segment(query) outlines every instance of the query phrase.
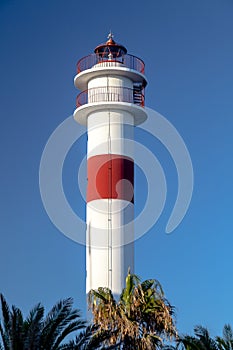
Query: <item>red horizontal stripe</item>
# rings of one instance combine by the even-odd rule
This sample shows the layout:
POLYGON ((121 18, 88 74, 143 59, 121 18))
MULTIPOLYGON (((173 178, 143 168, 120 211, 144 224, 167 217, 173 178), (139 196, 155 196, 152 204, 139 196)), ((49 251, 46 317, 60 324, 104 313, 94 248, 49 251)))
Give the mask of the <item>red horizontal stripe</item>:
POLYGON ((104 154, 102 155, 97 155, 89 158, 87 163, 88 173, 87 200, 87 202, 98 199, 106 199, 110 198, 115 199, 121 199, 126 200, 133 203, 134 201, 133 186, 134 188, 134 163, 132 159, 121 155, 109 154, 104 154))

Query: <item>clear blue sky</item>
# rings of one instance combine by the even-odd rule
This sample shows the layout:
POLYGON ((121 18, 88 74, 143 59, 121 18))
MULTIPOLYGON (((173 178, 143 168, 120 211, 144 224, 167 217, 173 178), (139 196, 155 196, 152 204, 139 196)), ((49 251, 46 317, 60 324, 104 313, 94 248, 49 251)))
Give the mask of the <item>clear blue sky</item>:
MULTIPOLYGON (((165 235, 165 227, 173 206, 177 190, 177 180, 174 165, 165 148, 158 142, 147 146, 154 149, 166 175, 168 186, 168 193, 165 209, 156 225, 136 243, 136 272, 142 279, 155 278, 160 280, 170 301, 176 306, 178 329, 183 332, 191 332, 194 325, 201 323, 209 328, 213 334, 219 333, 226 322, 233 324, 232 277, 232 263, 233 227, 232 223, 233 173, 232 159, 233 103, 232 93, 233 87, 233 47, 232 43, 233 23, 233 0, 189 0, 111 1, 39 0, 0 0, 0 30, 1 44, 0 67, 1 89, 0 100, 1 120, 0 133, 1 171, 0 188, 1 192, 0 265, 0 287, 10 304, 14 303, 26 312, 40 300, 48 309, 60 298, 71 296, 75 298, 75 304, 85 312, 85 249, 67 238, 56 229, 50 221, 41 202, 38 177, 41 154, 50 135, 61 122, 73 113, 77 92, 73 85, 76 61, 91 52, 96 45, 106 40, 110 28, 114 32, 116 41, 125 45, 130 53, 140 57, 145 61, 147 77, 149 81, 146 93, 146 104, 166 117, 177 129, 182 136, 189 150, 194 167, 195 183, 192 201, 187 214, 178 228, 170 235, 165 235)), ((84 217, 84 203, 78 198, 77 183, 77 157, 85 152, 85 139, 78 145, 74 145, 67 159, 64 170, 64 186, 67 197, 75 211, 84 217)), ((143 135, 138 135, 139 139, 143 142, 143 135)))

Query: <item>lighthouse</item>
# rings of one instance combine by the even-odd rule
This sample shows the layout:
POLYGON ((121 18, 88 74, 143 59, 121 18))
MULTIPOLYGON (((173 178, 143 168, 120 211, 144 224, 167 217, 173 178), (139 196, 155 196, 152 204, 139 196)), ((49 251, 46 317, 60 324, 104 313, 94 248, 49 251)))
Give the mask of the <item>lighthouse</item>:
POLYGON ((144 90, 147 83, 144 73, 144 62, 138 57, 128 54, 126 48, 114 41, 112 33, 110 33, 107 42, 99 45, 95 48, 93 53, 80 59, 77 64, 77 74, 74 79, 75 86, 81 91, 77 97, 77 107, 74 113, 74 119, 79 123, 87 127, 87 180, 86 203, 86 292, 99 287, 107 287, 111 289, 114 295, 119 295, 124 287, 125 280, 129 267, 132 274, 134 270, 134 166, 133 149, 134 127, 144 122, 147 116, 144 106, 145 102, 144 95, 144 90))

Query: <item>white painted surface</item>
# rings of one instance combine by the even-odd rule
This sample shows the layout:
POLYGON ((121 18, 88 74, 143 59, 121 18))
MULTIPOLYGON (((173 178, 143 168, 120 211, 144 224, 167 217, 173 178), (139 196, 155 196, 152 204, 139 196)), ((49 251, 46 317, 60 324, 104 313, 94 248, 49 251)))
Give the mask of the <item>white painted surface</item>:
POLYGON ((126 77, 127 77, 134 82, 141 82, 145 87, 147 83, 145 75, 135 70, 127 68, 121 65, 119 67, 113 66, 105 66, 97 65, 95 66, 94 66, 90 69, 85 70, 76 75, 74 79, 74 84, 78 89, 82 90, 82 91, 87 89, 89 80, 90 81, 97 76, 105 76, 110 75, 108 76, 120 75, 126 77))
POLYGON ((86 126, 88 117, 93 113, 97 111, 112 110, 120 110, 125 111, 132 114, 134 117, 134 126, 139 125, 143 123, 147 118, 147 114, 145 108, 139 106, 133 103, 129 103, 117 101, 113 102, 113 101, 108 102, 108 101, 100 101, 98 102, 85 104, 77 108, 74 112, 74 119, 79 123, 82 125, 86 126))
MULTIPOLYGON (((99 199, 87 203, 86 213, 87 229, 87 278, 86 291, 100 287, 108 287, 112 290, 114 294, 119 295, 125 284, 125 279, 129 266, 132 272, 134 271, 134 245, 133 241, 134 235, 133 223, 134 215, 134 205, 128 201, 116 199, 99 199)), ((133 158, 133 143, 128 143, 127 138, 133 139, 134 133, 134 119, 133 114, 120 110, 105 110, 92 113, 88 118, 88 157, 104 154, 111 154, 124 155, 133 158)), ((132 198, 133 196, 133 187, 132 189, 132 198)))
MULTIPOLYGON (((104 62, 82 72, 76 75, 74 82, 76 87, 83 91, 88 89, 88 104, 78 107, 74 113, 75 120, 88 128, 88 158, 95 155, 108 154, 115 154, 133 158, 133 145, 127 139, 133 140, 134 130, 134 125, 140 125, 147 117, 145 110, 140 106, 133 104, 133 85, 138 82, 146 86, 146 79, 144 75, 135 70, 127 68, 123 65, 109 62, 104 62)), ((87 203, 86 212, 87 231, 86 266, 87 273, 86 286, 86 291, 100 287, 109 287, 116 296, 120 294, 125 284, 125 279, 129 267, 134 273, 134 222, 134 203, 119 199, 98 199, 87 203)))
POLYGON ((87 236, 86 259, 87 277, 86 290, 88 294, 90 289, 96 289, 99 287, 108 287, 112 290, 114 294, 120 294, 125 284, 125 279, 129 266, 132 273, 134 270, 134 245, 133 241, 134 235, 133 221, 134 215, 134 205, 126 201, 116 199, 106 200, 100 199, 87 203, 87 236))
POLYGON ((129 147, 128 139, 133 139, 134 135, 134 119, 133 115, 129 113, 124 111, 118 110, 110 111, 107 110, 103 111, 99 111, 91 114, 88 118, 88 152, 87 156, 88 158, 95 155, 102 154, 109 154, 107 153, 129 156, 133 159, 133 142, 129 147))
POLYGON ((122 76, 114 75, 116 76, 98 76, 94 78, 88 82, 88 89, 90 89, 98 87, 106 87, 110 86, 121 87, 133 88, 133 82, 129 78, 122 76))

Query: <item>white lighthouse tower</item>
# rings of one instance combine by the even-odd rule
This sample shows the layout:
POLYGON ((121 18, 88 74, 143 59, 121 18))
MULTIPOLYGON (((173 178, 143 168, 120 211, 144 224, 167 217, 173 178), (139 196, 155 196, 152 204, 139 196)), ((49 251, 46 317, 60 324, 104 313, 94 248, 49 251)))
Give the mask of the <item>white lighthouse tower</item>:
POLYGON ((144 64, 142 60, 134 56, 128 54, 125 47, 116 43, 110 32, 107 42, 96 47, 94 53, 83 58, 77 63, 77 74, 74 80, 75 85, 81 92, 77 97, 77 107, 74 113, 74 117, 77 122, 87 126, 88 143, 87 148, 87 175, 86 218, 87 229, 86 234, 86 291, 100 287, 109 287, 115 295, 119 295, 123 289, 128 267, 134 273, 134 229, 133 225, 134 215, 134 166, 132 142, 134 133, 134 126, 142 123, 147 117, 144 107, 144 89, 146 85, 146 79, 144 75, 144 64))

